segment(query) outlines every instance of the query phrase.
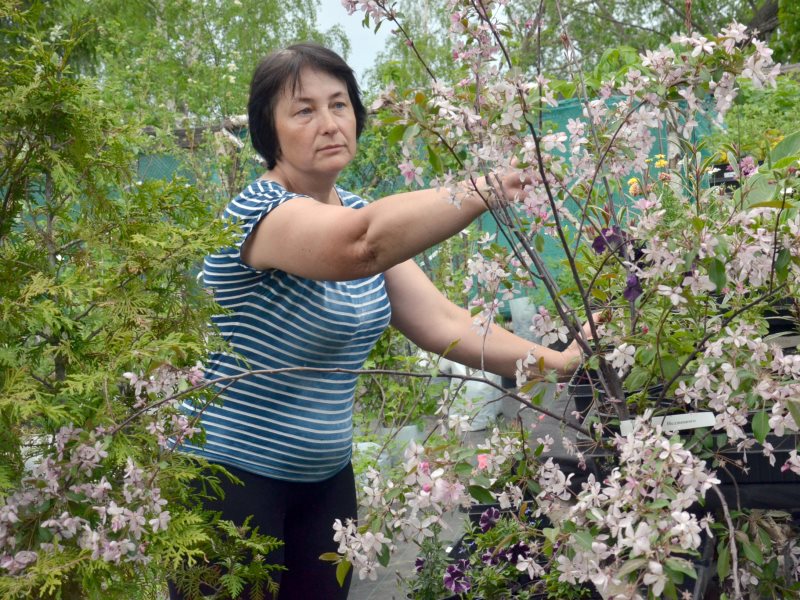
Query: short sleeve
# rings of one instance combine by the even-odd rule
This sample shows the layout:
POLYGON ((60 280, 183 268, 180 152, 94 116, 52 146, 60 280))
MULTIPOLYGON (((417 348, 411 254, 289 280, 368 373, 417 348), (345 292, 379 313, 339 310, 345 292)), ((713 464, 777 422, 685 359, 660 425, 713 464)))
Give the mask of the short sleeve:
POLYGON ((235 243, 236 249, 240 251, 241 247, 258 223, 270 212, 285 202, 301 195, 286 190, 278 184, 270 181, 256 181, 230 202, 225 212, 225 218, 241 228, 241 235, 237 236, 235 243))
POLYGON ((353 193, 338 187, 335 187, 344 207, 358 209, 362 208, 368 204, 364 199, 353 193))

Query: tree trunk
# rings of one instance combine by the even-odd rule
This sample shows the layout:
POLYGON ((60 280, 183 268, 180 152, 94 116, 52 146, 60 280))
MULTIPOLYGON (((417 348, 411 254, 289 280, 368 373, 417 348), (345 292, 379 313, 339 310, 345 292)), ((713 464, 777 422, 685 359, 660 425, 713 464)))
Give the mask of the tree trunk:
POLYGON ((749 30, 757 30, 761 34, 759 37, 768 39, 778 26, 779 22, 778 16, 779 8, 778 0, 765 0, 755 12, 753 17, 747 25, 749 30))

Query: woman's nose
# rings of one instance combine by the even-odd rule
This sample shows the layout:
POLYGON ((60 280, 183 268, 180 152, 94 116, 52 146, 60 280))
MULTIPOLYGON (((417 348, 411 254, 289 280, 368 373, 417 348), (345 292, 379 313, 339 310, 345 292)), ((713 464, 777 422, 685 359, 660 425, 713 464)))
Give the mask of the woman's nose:
POLYGON ((339 128, 335 120, 334 116, 330 110, 323 110, 319 112, 320 116, 320 121, 321 119, 320 127, 323 133, 330 133, 334 132, 339 128))

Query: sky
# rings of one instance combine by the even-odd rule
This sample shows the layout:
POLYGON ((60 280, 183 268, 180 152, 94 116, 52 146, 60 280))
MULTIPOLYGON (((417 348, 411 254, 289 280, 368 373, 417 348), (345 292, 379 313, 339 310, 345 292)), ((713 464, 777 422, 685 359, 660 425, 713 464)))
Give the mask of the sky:
POLYGON ((352 15, 348 15, 340 0, 320 0, 320 5, 317 22, 320 29, 324 30, 338 23, 344 28, 345 32, 351 43, 351 50, 347 61, 357 75, 359 83, 363 85, 363 79, 365 71, 372 66, 378 53, 385 48, 388 39, 391 34, 389 24, 383 24, 377 34, 362 26, 363 13, 357 12, 352 15))

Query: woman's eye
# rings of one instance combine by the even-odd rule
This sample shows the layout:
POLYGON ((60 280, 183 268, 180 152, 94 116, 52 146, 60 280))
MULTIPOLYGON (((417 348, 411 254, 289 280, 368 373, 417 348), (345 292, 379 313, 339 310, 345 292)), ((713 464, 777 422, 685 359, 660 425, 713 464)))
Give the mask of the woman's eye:
POLYGON ((311 113, 311 109, 307 107, 301 109, 295 114, 302 115, 307 115, 311 113))
POLYGON ((334 108, 339 109, 343 109, 346 107, 346 103, 344 102, 338 102, 334 103, 334 108))

